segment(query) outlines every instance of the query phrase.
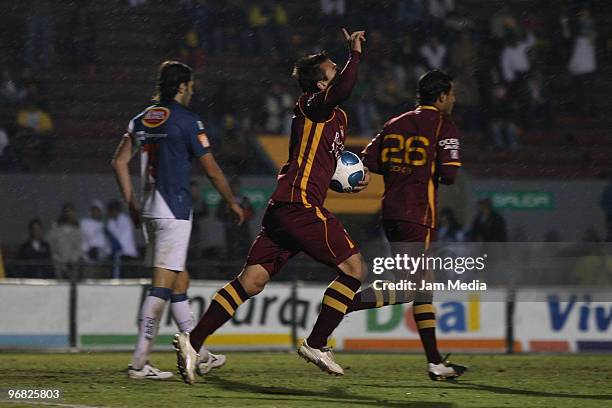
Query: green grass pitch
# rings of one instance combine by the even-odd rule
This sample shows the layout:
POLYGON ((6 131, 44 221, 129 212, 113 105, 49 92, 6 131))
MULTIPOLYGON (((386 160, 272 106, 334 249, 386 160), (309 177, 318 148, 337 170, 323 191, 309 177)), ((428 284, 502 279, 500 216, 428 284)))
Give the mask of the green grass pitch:
MULTIPOLYGON (((344 377, 331 377, 290 353, 251 353, 229 352, 226 366, 214 371, 192 387, 182 383, 178 375, 169 381, 131 380, 126 377, 125 368, 130 359, 130 353, 68 353, 64 354, 0 353, 0 388, 13 387, 59 388, 63 390, 63 407, 239 407, 454 407, 612 407, 612 356, 598 355, 454 355, 453 360, 471 367, 465 376, 455 382, 433 382, 426 376, 422 355, 386 354, 358 354, 338 353, 337 360, 347 369, 344 377)), ((152 360, 159 368, 175 371, 174 353, 155 353, 152 360)), ((37 404, 0 402, 1 407, 31 407, 37 404)), ((54 406, 49 401, 43 406, 54 406)))

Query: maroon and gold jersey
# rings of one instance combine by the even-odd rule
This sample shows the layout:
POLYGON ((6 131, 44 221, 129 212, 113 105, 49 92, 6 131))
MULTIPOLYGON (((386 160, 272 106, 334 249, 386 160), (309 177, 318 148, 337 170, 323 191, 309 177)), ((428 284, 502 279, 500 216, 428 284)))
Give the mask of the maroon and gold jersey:
POLYGON ((461 166, 459 137, 456 125, 434 106, 419 106, 416 110, 405 113, 388 121, 382 130, 362 152, 364 164, 373 172, 384 176, 385 190, 382 208, 383 220, 395 220, 408 221, 435 229, 435 223, 437 200, 437 190, 440 174, 444 170, 442 166, 461 166))
POLYGON ((336 166, 337 160, 344 147, 347 118, 346 113, 337 106, 348 98, 356 82, 360 54, 353 51, 342 72, 338 73, 327 89, 316 93, 304 93, 297 101, 294 111, 289 149, 289 158, 286 164, 282 166, 278 176, 278 185, 271 199, 278 202, 296 202, 301 203, 308 208, 312 206, 319 207, 323 206, 336 166))

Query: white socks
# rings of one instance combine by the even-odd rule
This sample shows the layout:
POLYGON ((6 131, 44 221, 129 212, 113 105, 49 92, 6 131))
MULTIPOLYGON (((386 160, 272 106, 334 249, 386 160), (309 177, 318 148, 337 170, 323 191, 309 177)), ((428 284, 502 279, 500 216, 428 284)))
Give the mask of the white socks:
MULTIPOLYGON (((187 295, 186 294, 173 294, 171 298, 171 310, 180 332, 191 332, 197 323, 190 308, 187 295)), ((201 361, 208 361, 208 351, 203 345, 199 351, 201 361)))
POLYGON ((138 338, 132 361, 132 368, 139 370, 146 364, 157 333, 159 324, 166 302, 170 297, 171 293, 171 289, 154 287, 146 298, 142 305, 139 324, 138 338))

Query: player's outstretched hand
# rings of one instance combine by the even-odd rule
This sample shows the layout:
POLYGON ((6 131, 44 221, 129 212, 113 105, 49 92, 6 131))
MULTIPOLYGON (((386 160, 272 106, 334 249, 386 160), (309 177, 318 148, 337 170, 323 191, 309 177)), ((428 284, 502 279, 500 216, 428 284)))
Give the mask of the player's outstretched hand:
POLYGON ((346 29, 347 28, 342 28, 342 31, 351 51, 356 51, 360 53, 362 52, 362 43, 366 41, 365 36, 365 31, 356 31, 350 34, 346 29))
POLYGON ((245 220, 245 216, 243 208, 238 204, 237 203, 233 203, 230 207, 231 211, 234 213, 236 220, 237 225, 242 225, 245 220))
POLYGON ((370 182, 371 176, 370 178, 370 173, 368 168, 364 166, 364 176, 363 180, 359 182, 358 186, 354 187, 352 191, 353 193, 357 193, 363 190, 367 187, 370 182))

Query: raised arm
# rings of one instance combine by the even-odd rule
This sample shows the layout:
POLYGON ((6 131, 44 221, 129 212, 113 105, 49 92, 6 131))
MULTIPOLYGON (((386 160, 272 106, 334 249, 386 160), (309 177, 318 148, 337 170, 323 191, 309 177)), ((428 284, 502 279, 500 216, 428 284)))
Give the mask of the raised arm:
POLYGON ((315 117, 328 117, 332 110, 350 97, 352 90, 356 83, 361 52, 362 52, 362 44, 365 40, 365 31, 358 31, 349 35, 345 28, 342 30, 350 49, 350 55, 348 60, 341 72, 337 73, 326 88, 308 98, 302 107, 308 115, 315 117))

